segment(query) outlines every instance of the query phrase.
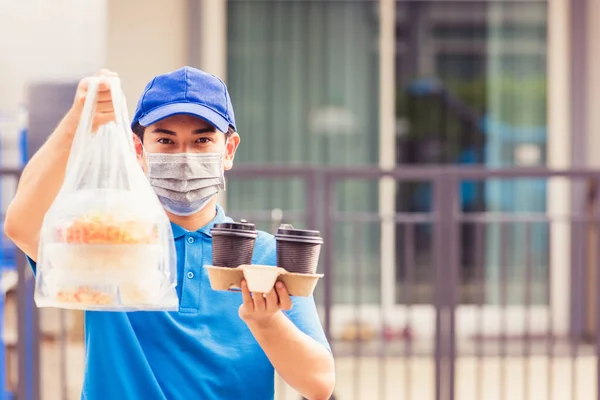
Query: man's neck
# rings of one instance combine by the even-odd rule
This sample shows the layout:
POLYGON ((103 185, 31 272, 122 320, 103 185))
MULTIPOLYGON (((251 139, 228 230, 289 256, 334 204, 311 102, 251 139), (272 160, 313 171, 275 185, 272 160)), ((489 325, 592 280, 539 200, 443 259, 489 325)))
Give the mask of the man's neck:
POLYGON ((200 211, 198 213, 188 216, 178 216, 171 213, 167 211, 167 214, 171 222, 172 222, 189 231, 196 231, 201 228, 205 226, 215 218, 216 214, 216 199, 213 199, 200 211))

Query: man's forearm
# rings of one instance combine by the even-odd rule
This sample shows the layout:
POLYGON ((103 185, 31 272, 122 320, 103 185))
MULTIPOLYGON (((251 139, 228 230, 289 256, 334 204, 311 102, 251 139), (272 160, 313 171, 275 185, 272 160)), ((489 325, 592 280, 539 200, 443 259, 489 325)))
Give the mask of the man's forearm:
POLYGON ((71 116, 67 115, 39 150, 34 155, 23 170, 15 197, 8 208, 4 228, 8 236, 26 253, 35 260, 37 256, 37 249, 38 237, 44 217, 57 195, 63 182, 67 163, 76 126, 76 121, 68 120, 71 116))
POLYGON ((285 381, 302 395, 310 400, 325 400, 330 398, 335 382, 334 362, 332 355, 325 347, 302 332, 280 311, 268 325, 261 326, 249 324, 249 328, 278 373, 285 381))

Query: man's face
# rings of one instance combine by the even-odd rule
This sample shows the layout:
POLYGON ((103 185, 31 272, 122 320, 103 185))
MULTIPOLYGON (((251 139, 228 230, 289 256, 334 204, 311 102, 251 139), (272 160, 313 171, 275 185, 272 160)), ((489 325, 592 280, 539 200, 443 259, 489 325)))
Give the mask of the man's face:
POLYGON ((240 140, 237 133, 230 134, 226 145, 226 136, 204 120, 190 115, 175 115, 146 127, 143 137, 143 148, 139 138, 135 137, 136 150, 139 161, 145 172, 147 168, 143 152, 152 153, 224 153, 224 170, 231 170, 236 150, 240 140))

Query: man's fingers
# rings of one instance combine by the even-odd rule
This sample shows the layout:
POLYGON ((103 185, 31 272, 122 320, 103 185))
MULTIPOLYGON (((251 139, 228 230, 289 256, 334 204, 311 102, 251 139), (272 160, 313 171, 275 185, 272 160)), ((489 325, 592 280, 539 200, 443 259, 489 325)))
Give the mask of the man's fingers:
POLYGON ((266 302, 263 294, 261 293, 253 293, 252 295, 254 303, 254 307, 255 311, 260 312, 264 312, 266 309, 266 302))
POLYGON ((110 113, 114 112, 114 109, 112 101, 101 101, 103 102, 98 102, 96 105, 96 112, 99 113, 110 113))
POLYGON ((89 77, 87 77, 82 79, 81 79, 78 85, 77 89, 79 90, 83 90, 85 91, 89 87, 90 81, 93 79, 89 77))
POLYGON ((111 102, 112 104, 112 97, 111 92, 110 90, 107 90, 103 91, 98 91, 96 95, 96 101, 99 102, 111 102))
MULTIPOLYGON (((80 106, 83 106, 90 86, 90 78, 86 78, 80 81, 75 97, 74 103, 80 106)), ((96 101, 99 102, 112 101, 110 89, 110 84, 106 81, 101 81, 97 88, 96 101)))
POLYGON ((289 310, 291 309, 293 304, 288 291, 283 282, 277 282, 275 287, 279 298, 280 308, 284 310, 289 310))
POLYGON ((97 93, 110 92, 110 83, 107 79, 103 78, 101 78, 98 84, 97 89, 97 93))
POLYGON ((103 92, 109 92, 110 90, 110 82, 109 78, 116 77, 119 75, 107 69, 102 69, 97 75, 96 73, 96 77, 100 77, 100 82, 99 82, 97 90, 99 94, 103 92))
POLYGON ((90 78, 84 78, 79 82, 77 90, 75 95, 74 104, 78 105, 78 106, 82 107, 84 103, 86 98, 87 90, 89 87, 90 82, 90 78))
POLYGON ((267 311, 271 311, 271 312, 279 310, 279 300, 278 295, 275 289, 273 289, 268 293, 266 294, 265 298, 267 311))
POLYGON ((254 308, 254 303, 246 282, 244 279, 241 284, 242 296, 244 306, 246 306, 249 310, 253 310, 254 308))
POLYGON ((115 120, 114 110, 110 88, 110 78, 119 75, 107 69, 103 69, 97 73, 94 77, 88 77, 80 80, 74 98, 72 107, 68 114, 71 125, 76 126, 76 121, 80 118, 88 93, 90 89, 92 80, 99 79, 98 85, 94 85, 93 89, 97 92, 94 97, 95 101, 95 114, 92 123, 92 132, 96 132, 100 126, 115 120))
MULTIPOLYGON (((97 91, 100 92, 105 92, 110 91, 110 81, 105 77, 100 77, 100 79, 98 83, 97 91)), ((81 80, 78 85, 78 91, 82 91, 86 92, 89 89, 91 81, 95 78, 88 77, 81 80)))
POLYGON ((106 124, 112 121, 115 121, 115 116, 114 112, 106 113, 101 113, 97 112, 94 117, 93 124, 96 127, 106 124))

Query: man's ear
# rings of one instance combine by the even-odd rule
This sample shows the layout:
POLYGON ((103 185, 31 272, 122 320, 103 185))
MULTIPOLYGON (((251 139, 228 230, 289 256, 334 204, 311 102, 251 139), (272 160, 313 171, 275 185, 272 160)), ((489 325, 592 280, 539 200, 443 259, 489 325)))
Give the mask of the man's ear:
POLYGON ((143 166, 145 165, 145 161, 143 145, 138 135, 134 134, 133 135, 134 148, 136 153, 136 157, 139 163, 143 166))
POLYGON ((237 132, 234 132, 229 135, 225 151, 224 162, 224 170, 228 170, 232 169, 234 160, 235 154, 240 142, 240 138, 237 132))

